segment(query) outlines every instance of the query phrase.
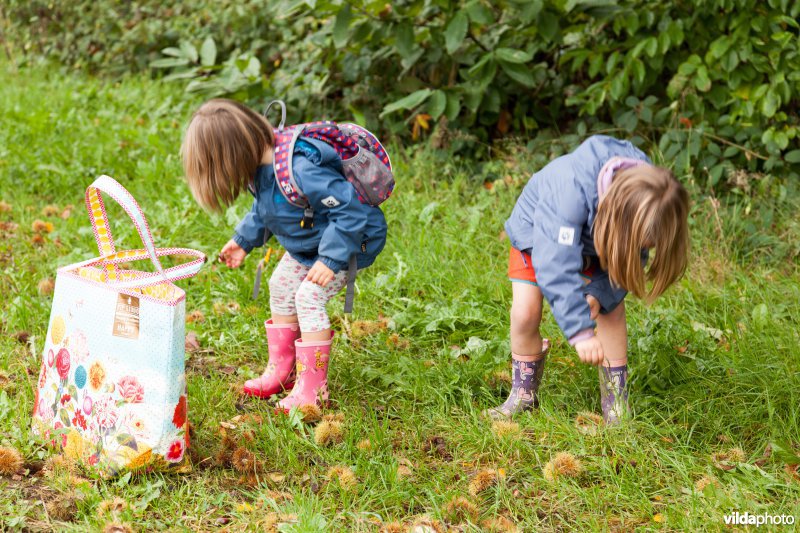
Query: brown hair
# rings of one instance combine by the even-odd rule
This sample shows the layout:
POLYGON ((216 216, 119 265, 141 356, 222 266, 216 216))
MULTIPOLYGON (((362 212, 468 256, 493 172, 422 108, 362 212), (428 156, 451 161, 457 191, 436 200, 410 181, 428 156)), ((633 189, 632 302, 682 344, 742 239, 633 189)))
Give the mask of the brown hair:
POLYGON ((645 164, 617 171, 606 195, 601 199, 594 224, 594 243, 603 269, 607 271, 613 283, 624 288, 650 304, 684 274, 687 266, 689 244, 688 223, 689 197, 687 191, 669 170, 645 164), (652 247, 656 253, 645 273, 640 256, 642 249, 652 247), (652 282, 651 288, 647 289, 647 282, 652 282))
POLYGON ((212 99, 203 104, 193 115, 186 131, 181 149, 181 155, 186 177, 193 195, 200 205, 212 211, 221 211, 222 207, 230 205, 250 184, 266 150, 274 146, 274 132, 267 119, 239 102, 226 99, 212 99))

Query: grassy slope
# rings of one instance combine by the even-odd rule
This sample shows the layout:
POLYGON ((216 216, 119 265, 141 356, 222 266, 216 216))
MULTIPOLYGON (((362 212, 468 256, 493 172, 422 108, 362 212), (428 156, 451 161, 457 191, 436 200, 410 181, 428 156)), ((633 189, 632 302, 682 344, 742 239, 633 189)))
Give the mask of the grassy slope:
MULTIPOLYGON (((143 529, 165 527, 212 528, 228 520, 232 529, 261 527, 264 513, 242 504, 298 515, 298 530, 372 530, 380 520, 411 522, 417 514, 446 519, 445 503, 463 494, 481 509, 471 526, 498 515, 508 516, 525 529, 616 528, 696 529, 720 526, 724 512, 800 513, 800 481, 791 479, 777 453, 760 467, 753 465, 769 443, 800 442, 800 359, 796 317, 800 311, 800 273, 795 262, 770 256, 796 254, 800 232, 786 200, 755 205, 750 214, 723 207, 718 222, 711 202, 698 197, 693 216, 694 254, 690 275, 652 308, 629 302, 635 421, 628 429, 585 435, 574 426, 578 412, 599 410, 596 371, 580 364, 549 317, 542 328, 556 342, 545 378, 540 413, 519 418, 522 434, 501 437, 477 413, 502 399, 506 385, 492 375, 506 369, 509 290, 504 274, 507 244, 500 236, 502 224, 534 163, 528 158, 495 161, 476 170, 432 153, 396 155, 399 192, 385 205, 392 238, 376 265, 361 277, 354 321, 390 317, 394 330, 363 335, 363 324, 339 324, 352 335, 339 335, 332 367, 332 396, 345 418, 344 442, 328 448, 314 444, 313 427, 288 419, 271 419, 268 404, 238 398, 236 384, 260 371, 267 354, 261 324, 267 313, 266 294, 255 304, 249 298, 254 262, 251 257, 243 271, 225 271, 212 266, 187 283, 187 311, 201 310, 206 321, 189 325, 209 351, 188 356, 190 416, 195 425, 194 457, 212 457, 219 447, 218 424, 242 412, 263 414, 269 421, 254 427, 256 439, 247 445, 276 474, 253 486, 239 482, 239 474, 208 459, 190 475, 79 483, 64 474, 36 481, 0 478, 0 523, 49 527, 41 501, 78 490, 83 496, 72 528, 101 527, 110 517, 99 513, 99 501, 120 496, 131 505, 116 517, 143 529), (548 482, 541 476, 544 463, 561 450, 575 454, 585 466, 582 477, 548 482), (469 479, 483 467, 504 469, 504 480, 475 497, 468 495, 469 479), (769 204, 777 215, 770 236, 756 238, 748 227, 769 204), (715 467, 712 454, 741 446, 746 460, 727 472, 715 467), (349 465, 359 480, 351 492, 326 477, 333 465, 349 465), (442 436, 444 456, 426 451, 427 441, 442 436), (719 482, 698 493, 694 483, 706 474, 719 482), (487 177, 508 179, 489 190, 479 184, 487 177), (398 476, 398 465, 411 465, 411 477, 398 476), (371 452, 356 446, 365 437, 372 441, 371 452), (221 309, 230 301, 241 305, 236 313, 221 309)), ((46 330, 50 298, 37 292, 37 282, 53 275, 57 266, 95 255, 93 239, 82 206, 83 188, 100 172, 117 177, 143 205, 160 245, 190 246, 214 255, 247 205, 244 200, 225 215, 211 218, 195 207, 182 180, 177 154, 181 129, 195 103, 171 88, 133 78, 116 85, 80 80, 33 67, 16 75, 2 65, 4 82, 0 88, 0 198, 14 207, 0 219, 20 224, 14 236, 0 241, 0 296, 3 334, 0 346, 0 444, 17 446, 31 460, 46 454, 29 436, 28 422, 39 355, 10 337, 14 332, 30 331, 37 352, 46 330), (56 227, 43 245, 33 245, 31 225, 47 204, 76 206, 69 219, 50 218, 56 227)), ((122 246, 137 247, 135 236, 116 209, 111 220, 122 246)), ((340 316, 342 302, 337 300, 330 311, 340 316)))

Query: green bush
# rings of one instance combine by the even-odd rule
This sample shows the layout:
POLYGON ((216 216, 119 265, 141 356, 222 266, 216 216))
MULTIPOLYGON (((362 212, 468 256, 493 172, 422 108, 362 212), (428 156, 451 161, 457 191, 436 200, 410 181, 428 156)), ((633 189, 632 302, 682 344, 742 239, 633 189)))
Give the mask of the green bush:
POLYGON ((658 146, 666 162, 711 188, 723 185, 736 167, 798 180, 800 170, 798 102, 800 89, 800 3, 787 0, 707 0, 664 2, 657 0, 525 0, 481 1, 407 0, 402 2, 329 0, 282 0, 275 2, 151 2, 77 1, 64 6, 42 1, 8 0, 9 33, 28 49, 56 57, 67 64, 117 72, 151 67, 169 72, 165 79, 183 81, 187 90, 209 96, 228 95, 259 105, 276 96, 288 101, 292 120, 321 116, 352 118, 378 130, 412 140, 429 137, 435 145, 473 151, 500 137, 533 138, 543 130, 602 131, 658 146))

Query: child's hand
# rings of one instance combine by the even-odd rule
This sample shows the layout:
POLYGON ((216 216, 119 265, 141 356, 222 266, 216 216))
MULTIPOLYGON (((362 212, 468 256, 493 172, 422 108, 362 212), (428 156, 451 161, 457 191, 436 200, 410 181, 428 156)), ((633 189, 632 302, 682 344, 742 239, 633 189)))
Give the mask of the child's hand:
POLYGON ((604 359, 604 355, 603 346, 596 336, 576 343, 575 348, 578 353, 580 360, 584 363, 594 365, 596 366, 602 363, 604 359))
POLYGON ((600 304, 598 300, 594 296, 587 294, 586 297, 587 302, 590 306, 591 320, 596 320, 599 314, 600 310, 600 304))
POLYGON ((234 240, 230 240, 224 246, 220 252, 218 258, 220 262, 224 262, 229 268, 236 268, 241 265, 247 254, 244 249, 239 246, 234 240))
POLYGON ((334 277, 335 273, 323 263, 317 260, 309 271, 305 280, 316 284, 324 288, 334 277))

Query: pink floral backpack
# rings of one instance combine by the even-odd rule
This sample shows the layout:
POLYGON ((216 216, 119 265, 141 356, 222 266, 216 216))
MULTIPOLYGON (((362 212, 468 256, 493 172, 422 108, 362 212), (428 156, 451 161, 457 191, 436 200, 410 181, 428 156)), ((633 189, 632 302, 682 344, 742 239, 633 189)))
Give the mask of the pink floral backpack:
POLYGON ((361 126, 350 123, 337 123, 330 121, 321 121, 284 127, 286 110, 284 102, 276 99, 268 105, 264 113, 266 117, 273 104, 281 107, 281 121, 275 133, 275 145, 274 166, 276 179, 286 200, 292 205, 306 209, 310 209, 308 201, 299 188, 292 173, 292 156, 295 144, 301 136, 325 142, 334 148, 342 160, 343 172, 345 177, 357 191, 359 201, 376 207, 388 199, 394 189, 395 183, 391 162, 387 152, 376 136, 361 126))
MULTIPOLYGON (((386 150, 377 137, 365 128, 356 124, 325 121, 299 124, 285 127, 286 107, 283 101, 275 100, 269 103, 263 115, 267 116, 272 106, 277 105, 281 110, 281 120, 275 132, 274 165, 275 177, 281 191, 288 203, 305 210, 300 227, 313 227, 313 209, 297 184, 292 171, 292 158, 296 141, 302 137, 322 141, 333 147, 342 160, 343 174, 356 191, 360 202, 377 207, 390 197, 394 189, 395 181, 391 162, 386 150)), ((347 287, 344 312, 352 312, 356 271, 356 255, 352 254, 349 261, 347 287)), ((259 293, 262 266, 259 262, 253 294, 255 299, 259 293)), ((272 235, 267 231, 264 240, 265 245, 272 235)))

